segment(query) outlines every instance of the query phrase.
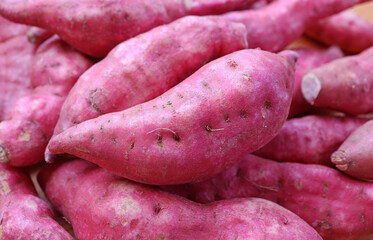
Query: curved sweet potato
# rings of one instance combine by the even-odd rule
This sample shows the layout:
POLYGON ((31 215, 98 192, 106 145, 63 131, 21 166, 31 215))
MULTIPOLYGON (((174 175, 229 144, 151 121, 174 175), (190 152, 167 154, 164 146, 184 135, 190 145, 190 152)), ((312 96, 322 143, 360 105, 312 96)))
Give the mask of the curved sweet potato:
POLYGON ((318 240, 322 238, 315 231, 296 215, 271 202, 260 199, 240 199, 228 201, 223 201, 205 205, 194 203, 184 198, 166 193, 154 188, 129 181, 114 175, 86 161, 76 160, 59 164, 53 164, 42 170, 39 179, 48 198, 57 209, 71 222, 78 239, 85 240, 93 239, 144 240, 168 239, 173 240, 184 240, 192 238, 196 240, 209 240, 224 239, 228 240, 241 239, 261 239, 274 240, 280 239, 295 240, 299 239, 310 240, 318 240))
POLYGON ((207 181, 198 183, 173 186, 163 186, 162 189, 179 195, 185 196, 197 202, 207 203, 217 200, 247 197, 260 197, 277 203, 295 213, 317 230, 324 240, 345 240, 368 239, 373 235, 373 214, 366 209, 372 209, 373 201, 373 187, 372 183, 363 182, 349 177, 338 171, 327 166, 293 163, 279 163, 251 155, 248 155, 232 168, 207 181))
POLYGON ((306 35, 316 40, 328 45, 334 45, 338 46, 345 51, 351 53, 356 54, 372 46, 373 46, 373 22, 368 21, 361 17, 357 14, 350 10, 347 10, 340 13, 330 17, 323 19, 312 25, 308 27, 306 31, 305 30, 306 35))
POLYGON ((373 67, 373 46, 358 55, 341 58, 333 61, 318 68, 311 70, 303 77, 301 86, 303 95, 307 102, 315 106, 322 107, 326 107, 354 115, 372 113, 373 111, 373 75, 371 71, 373 67))
POLYGON ((293 162, 317 164, 331 165, 330 157, 333 152, 337 150, 344 140, 355 130, 367 121, 366 119, 346 117, 318 116, 314 115, 310 115, 301 118, 297 118, 286 121, 284 125, 279 132, 276 137, 263 147, 254 153, 256 155, 282 162, 293 162))
POLYGON ((89 55, 96 57, 105 57, 108 52, 118 44, 141 33, 145 32, 157 26, 169 23, 177 19, 187 15, 209 15, 222 13, 237 9, 249 8, 256 0, 164 0, 160 1, 148 0, 111 0, 103 2, 99 0, 82 1, 78 2, 74 0, 51 0, 47 1, 41 0, 25 1, 4 0, 0 2, 0 13, 5 17, 13 21, 27 24, 47 29, 57 34, 68 43, 77 49, 89 55))
POLYGON ((31 180, 26 173, 18 169, 13 168, 5 164, 0 164, 0 209, 1 221, 0 228, 1 230, 0 239, 15 239, 26 240, 30 239, 51 240, 74 240, 53 218, 54 216, 52 211, 47 204, 36 196, 36 193, 31 180))
POLYGON ((287 117, 291 99, 294 78, 293 73, 297 56, 295 52, 285 51, 275 54, 259 50, 241 50, 208 63, 187 79, 162 95, 155 99, 120 112, 111 113, 89 120, 70 128, 50 140, 49 149, 53 154, 68 153, 93 162, 115 173, 132 180, 152 184, 173 184, 204 180, 231 166, 245 154, 256 150, 272 139, 279 130, 287 117))
MULTIPOLYGON (((158 27, 146 33, 142 34, 119 45, 103 60, 95 65, 81 77, 69 94, 63 107, 54 134, 60 133, 70 127, 82 122, 99 116, 106 113, 120 111, 155 98, 183 80, 211 60, 224 55, 248 47, 245 38, 246 30, 242 24, 232 23, 218 17, 200 17, 190 16, 178 20, 170 24, 158 27)), ((52 156, 47 150, 46 156, 47 162, 52 160, 52 156)))
POLYGON ((257 10, 249 10, 232 12, 222 15, 227 19, 235 22, 239 22, 245 24, 247 31, 247 39, 249 48, 260 48, 264 50, 276 52, 280 51, 303 34, 308 26, 323 18, 330 16, 355 5, 356 4, 369 1, 370 0, 321 0, 317 1, 311 0, 277 0, 265 7, 257 10))
POLYGON ((336 165, 337 168, 354 177, 372 180, 373 178, 373 148, 372 150, 373 142, 373 120, 369 121, 354 131, 343 143, 339 148, 331 157, 332 162, 336 165))

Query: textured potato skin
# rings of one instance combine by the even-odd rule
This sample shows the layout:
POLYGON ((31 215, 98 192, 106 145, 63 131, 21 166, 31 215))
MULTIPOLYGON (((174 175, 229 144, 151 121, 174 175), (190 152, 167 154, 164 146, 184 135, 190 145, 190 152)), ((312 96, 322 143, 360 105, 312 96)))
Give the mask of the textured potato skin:
POLYGON ((181 240, 192 238, 198 240, 233 239, 287 239, 291 240, 302 239, 321 239, 315 231, 297 216, 273 203, 260 199, 240 199, 229 201, 222 201, 206 205, 198 204, 181 197, 169 194, 153 188, 118 177, 86 161, 74 160, 60 164, 53 164, 42 170, 38 178, 48 198, 59 211, 71 222, 78 239, 85 240, 91 239, 146 240, 158 239, 181 240), (58 187, 63 184, 64 188, 58 187))
MULTIPOLYGON (((94 118, 106 113, 120 111, 155 98, 175 85, 197 70, 206 63, 216 58, 235 51, 247 48, 245 37, 246 31, 242 24, 231 23, 223 19, 215 17, 193 17, 183 18, 167 25, 158 27, 118 45, 105 59, 98 63, 83 75, 71 91, 61 111, 60 117, 55 129, 55 134, 60 133, 70 127, 89 119, 94 118)), ((46 157, 48 161, 51 157, 48 153, 46 157)))
POLYGON ((1 214, 0 235, 0 239, 12 239, 27 240, 31 239, 48 240, 74 240, 53 218, 53 213, 49 206, 37 196, 30 178, 26 173, 19 169, 13 168, 6 164, 0 164, 0 210, 1 214))
POLYGON ((48 39, 53 36, 53 33, 45 29, 37 27, 31 27, 27 32, 27 38, 29 42, 39 45, 48 39))
POLYGON ((22 97, 14 104, 9 118, 5 121, 0 122, 0 162, 6 162, 13 166, 26 166, 34 164, 43 160, 44 152, 58 119, 60 110, 68 92, 81 74, 91 66, 93 62, 69 46, 57 37, 46 42, 39 47, 31 65, 32 69, 30 74, 31 78, 31 84, 36 88, 30 93, 22 97))
POLYGON ((248 152, 255 151, 272 139, 283 124, 287 116, 290 104, 294 78, 294 67, 297 56, 295 52, 285 51, 275 54, 259 50, 241 50, 208 63, 187 79, 157 98, 123 111, 107 114, 72 127, 51 139, 48 149, 54 154, 69 153, 95 163, 119 175, 135 181, 151 184, 173 184, 204 180, 231 166, 248 152))
POLYGON ((310 71, 303 77, 301 87, 304 98, 312 105, 320 107, 326 107, 353 115, 364 114, 373 112, 373 74, 370 72, 373 67, 373 46, 358 55, 351 56, 338 59, 310 71))
POLYGON ((276 137, 263 147, 254 153, 256 155, 278 161, 283 162, 294 162, 315 164, 332 165, 330 158, 331 154, 338 149, 338 148, 351 133, 366 122, 366 119, 347 117, 319 116, 314 115, 309 115, 304 117, 291 119, 286 121, 276 137))
POLYGON ((372 180, 373 178, 373 151, 372 147, 373 141, 373 120, 370 121, 361 126, 354 131, 343 143, 338 149, 331 157, 332 162, 335 164, 337 168, 354 177, 372 180))
POLYGON ((361 17, 357 14, 350 10, 347 10, 340 13, 324 19, 320 20, 316 24, 309 26, 305 32, 307 36, 328 45, 334 45, 338 46, 345 51, 354 54, 360 53, 362 51, 372 46, 373 46, 373 23, 361 17))
POLYGON ((12 38, 20 35, 24 35, 29 29, 30 27, 26 25, 14 23, 4 18, 0 15, 0 43, 3 42, 4 42, 12 38))
POLYGON ((209 180, 198 183, 173 186, 163 186, 162 189, 175 194, 185 196, 192 200, 203 203, 208 203, 218 200, 246 197, 260 197, 275 202, 293 212, 315 228, 320 235, 326 240, 343 240, 370 239, 373 235, 373 216, 368 210, 373 206, 372 184, 354 179, 332 168, 320 165, 292 163, 279 163, 252 155, 248 155, 240 162, 230 169, 209 180))
POLYGON ((0 98, 0 121, 2 121, 10 118, 10 113, 16 101, 21 97, 26 95, 32 91, 30 76, 30 71, 33 57, 37 47, 27 41, 25 34, 10 38, 10 39, 4 42, 0 43, 0 87, 1 91, 0 98))
POLYGON ((331 47, 326 50, 321 50, 310 48, 305 48, 291 49, 297 52, 299 56, 296 66, 293 96, 291 106, 289 112, 289 118, 295 117, 312 109, 311 105, 305 100, 301 91, 301 82, 304 75, 310 70, 314 68, 318 67, 331 61, 344 56, 343 52, 337 47, 331 47))
POLYGON ((277 0, 265 7, 257 10, 248 10, 232 12, 222 15, 227 19, 245 24, 248 32, 247 35, 247 39, 249 48, 260 48, 264 50, 275 52, 281 51, 283 49, 292 42, 302 35, 308 26, 323 18, 330 16, 343 10, 351 7, 356 4, 368 1, 369 0, 322 0, 318 1, 310 0, 277 0))
POLYGON ((111 0, 107 1, 95 0, 77 2, 74 0, 52 0, 48 1, 40 0, 28 1, 24 0, 15 2, 11 0, 5 0, 0 3, 0 13, 5 17, 13 21, 35 26, 47 29, 57 34, 68 43, 82 52, 94 57, 105 57, 108 52, 118 44, 141 33, 145 32, 157 26, 169 23, 177 19, 187 15, 205 15, 218 14, 237 9, 249 8, 256 0, 165 0, 161 1, 147 0, 111 0))

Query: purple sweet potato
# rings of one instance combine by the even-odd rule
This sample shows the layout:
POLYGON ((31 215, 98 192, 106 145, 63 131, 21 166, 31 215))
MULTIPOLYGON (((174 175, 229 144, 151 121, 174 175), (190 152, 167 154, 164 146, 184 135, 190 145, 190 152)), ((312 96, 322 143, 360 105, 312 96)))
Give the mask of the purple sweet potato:
POLYGON ((259 50, 242 50, 225 56, 207 64, 181 83, 157 98, 123 111, 107 114, 72 127, 52 138, 49 144, 49 150, 54 154, 68 153, 93 162, 121 176, 137 181, 150 184, 173 184, 204 180, 230 167, 248 152, 255 151, 272 139, 279 130, 287 117, 291 99, 294 78, 293 73, 297 55, 292 51, 283 51, 279 55, 259 50))
POLYGON ((81 1, 77 2, 74 0, 51 0, 47 1, 41 0, 25 1, 4 0, 0 2, 0 14, 13 21, 36 26, 47 29, 57 34, 68 43, 77 49, 89 55, 96 57, 105 57, 108 52, 118 44, 141 33, 145 32, 157 26, 169 23, 177 19, 187 15, 203 15, 218 14, 238 9, 249 8, 257 0, 165 0, 161 1, 147 0, 112 0, 103 2, 99 0, 81 1))
POLYGON ((282 162, 293 162, 317 164, 331 165, 330 158, 331 155, 353 131, 359 127, 367 121, 366 119, 343 117, 319 116, 311 115, 300 118, 297 118, 286 121, 284 125, 275 138, 262 148, 254 153, 256 155, 282 162))
POLYGON ((13 168, 5 164, 0 164, 0 211, 1 221, 0 228, 1 230, 0 239, 12 239, 27 240, 31 239, 48 240, 74 240, 53 218, 54 216, 52 211, 46 203, 36 196, 36 193, 31 180, 26 173, 18 169, 13 168))
POLYGON ((351 53, 356 54, 372 46, 373 46, 373 22, 366 20, 357 14, 350 10, 347 10, 340 13, 330 17, 323 19, 312 25, 308 27, 306 31, 306 35, 316 40, 328 45, 334 45, 338 46, 345 51, 351 53))
MULTIPOLYGON (((70 93, 61 111, 61 115, 55 130, 55 134, 60 133, 70 127, 89 119, 94 118, 106 113, 120 111, 155 98, 175 85, 200 68, 206 63, 216 58, 238 50, 244 49, 248 46, 245 39, 246 31, 242 24, 232 23, 217 17, 195 17, 190 16, 178 20, 170 24, 158 27, 148 32, 131 39, 119 45, 103 60, 94 66, 81 77, 70 93)), ((46 159, 50 160, 51 156, 47 153, 46 159)))
POLYGON ((370 0, 321 0, 317 1, 313 0, 277 0, 265 7, 257 10, 252 10, 238 11, 225 14, 223 16, 229 20, 245 24, 248 32, 247 35, 247 39, 249 48, 260 48, 269 51, 277 52, 283 49, 292 42, 302 35, 306 28, 320 19, 327 17, 360 3, 365 2, 370 0))
POLYGON ((313 69, 338 58, 343 57, 343 52, 337 47, 331 47, 327 50, 321 50, 309 48, 305 48, 291 49, 298 53, 299 57, 296 65, 294 86, 293 97, 289 113, 289 118, 299 115, 311 109, 311 105, 305 100, 301 91, 301 84, 302 78, 309 70, 313 69))
POLYGON ((39 45, 52 36, 53 36, 53 33, 45 29, 37 27, 31 27, 27 32, 27 37, 29 42, 39 45))
POLYGON ((266 239, 271 240, 279 239, 296 240, 301 239, 308 240, 317 240, 321 238, 315 230, 294 214, 278 205, 262 199, 251 198, 217 202, 210 204, 198 204, 181 197, 166 193, 156 189, 118 177, 88 162, 80 160, 59 164, 53 164, 42 170, 39 179, 47 197, 58 210, 71 222, 77 238, 81 240, 100 239, 135 240, 156 240, 160 239, 181 240, 187 239, 204 240, 266 239))
POLYGON ((310 71, 303 77, 301 86, 304 97, 310 104, 320 107, 326 107, 346 113, 354 115, 372 113, 373 111, 373 75, 371 71, 373 68, 373 46, 358 55, 338 59, 310 71))
POLYGON ((9 119, 11 110, 16 101, 21 97, 31 92, 32 90, 30 75, 32 60, 36 50, 36 46, 28 42, 25 35, 20 35, 20 36, 12 38, 0 44, 0 91, 1 89, 0 97, 0 121, 7 119, 9 119))
POLYGON ((207 203, 219 200, 246 197, 260 197, 277 203, 298 215, 309 224, 314 227, 324 240, 345 240, 370 239, 373 235, 373 214, 369 211, 373 205, 373 184, 356 180, 332 168, 320 165, 293 163, 279 163, 251 155, 248 155, 232 168, 204 182, 173 186, 163 186, 162 189, 176 194, 186 196, 196 202, 207 203))
POLYGON ((44 152, 58 119, 60 110, 68 92, 78 77, 94 63, 59 39, 51 39, 40 46, 33 60, 31 75, 32 83, 36 88, 30 93, 18 100, 13 107, 12 111, 8 120, 0 122, 0 152, 3 153, 0 157, 0 162, 6 162, 13 166, 27 166, 43 160, 44 152))
POLYGON ((355 130, 343 143, 336 152, 334 152, 331 158, 332 162, 336 165, 337 168, 354 177, 366 179, 373 180, 373 120, 371 120, 362 126, 355 130))
POLYGON ((26 25, 20 24, 15 23, 11 22, 4 18, 0 15, 0 43, 4 42, 14 37, 21 35, 25 35, 27 31, 28 31, 30 27, 26 25))

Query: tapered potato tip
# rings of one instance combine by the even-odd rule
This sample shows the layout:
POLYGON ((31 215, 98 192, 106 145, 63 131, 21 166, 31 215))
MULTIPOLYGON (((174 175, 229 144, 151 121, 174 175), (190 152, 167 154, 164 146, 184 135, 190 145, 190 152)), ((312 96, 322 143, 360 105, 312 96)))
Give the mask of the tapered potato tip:
POLYGON ((322 87, 320 79, 314 74, 312 73, 308 73, 303 77, 301 85, 301 90, 304 97, 309 104, 313 105, 318 96, 320 92, 322 87))
POLYGON ((279 55, 283 56, 288 61, 290 65, 295 66, 296 63, 299 57, 298 53, 294 51, 290 50, 285 50, 279 53, 279 55))
POLYGON ((342 171, 346 171, 348 168, 348 164, 347 157, 345 152, 341 150, 337 150, 339 151, 334 152, 331 157, 331 161, 336 165, 336 167, 342 171))

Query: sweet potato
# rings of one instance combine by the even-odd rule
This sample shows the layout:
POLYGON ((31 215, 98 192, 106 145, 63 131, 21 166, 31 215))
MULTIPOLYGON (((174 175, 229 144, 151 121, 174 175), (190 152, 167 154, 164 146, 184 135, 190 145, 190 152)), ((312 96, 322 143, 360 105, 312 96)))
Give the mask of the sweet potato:
POLYGON ((0 43, 4 42, 12 38, 17 36, 26 34, 30 27, 26 25, 20 24, 15 23, 11 22, 4 18, 0 15, 0 43))
POLYGON ((293 162, 331 165, 330 157, 333 152, 337 150, 344 140, 356 129, 367 121, 366 119, 353 118, 347 117, 341 117, 321 116, 312 115, 299 118, 287 120, 275 138, 262 148, 254 153, 256 155, 282 162, 293 162))
POLYGON ((33 57, 36 50, 36 46, 28 42, 25 35, 20 35, 20 36, 12 38, 0 44, 0 87, 1 91, 0 98, 0 121, 7 119, 9 119, 11 110, 16 101, 21 97, 31 92, 32 90, 30 76, 30 71, 33 57))
POLYGON ((283 49, 292 42, 302 35, 302 34, 309 25, 313 24, 318 20, 332 15, 348 8, 356 4, 368 1, 369 0, 321 0, 317 1, 313 0, 277 0, 265 7, 257 10, 252 10, 238 11, 225 14, 223 16, 231 21, 244 23, 247 29, 247 39, 249 48, 256 48, 258 47, 264 50, 277 52, 283 49))
POLYGON ((62 105, 68 92, 79 76, 94 63, 59 39, 51 39, 40 46, 33 60, 31 75, 32 80, 32 84, 36 87, 33 92, 19 99, 14 106, 9 119, 0 123, 0 153, 1 151, 0 162, 6 162, 13 166, 27 166, 43 160, 44 152, 48 142, 53 133, 53 130, 57 122, 62 105))
POLYGON ((335 60, 318 68, 311 70, 303 77, 301 86, 304 97, 310 104, 320 107, 328 107, 332 109, 341 111, 353 115, 364 114, 373 112, 373 75, 371 71, 373 67, 373 46, 360 54, 335 60))
POLYGON ((41 0, 27 1, 23 0, 15 2, 12 0, 4 0, 0 2, 0 14, 13 21, 36 26, 47 29, 57 34, 63 39, 77 49, 89 55, 96 57, 105 57, 108 52, 118 44, 141 33, 145 32, 157 26, 168 23, 187 15, 206 15, 223 13, 236 9, 241 9, 250 7, 256 0, 183 0, 165 0, 161 1, 147 0, 122 0, 116 1, 112 0, 103 2, 98 0, 84 1, 77 2, 74 0, 51 0, 47 1, 41 0))
POLYGON ((356 54, 372 46, 373 46, 373 22, 366 20, 357 14, 350 10, 347 10, 340 13, 330 17, 323 19, 312 25, 308 27, 306 31, 305 30, 306 35, 316 40, 328 45, 334 45, 338 46, 345 51, 351 53, 356 54))
POLYGON ((207 181, 198 183, 174 186, 163 186, 162 189, 174 193, 185 196, 195 201, 205 203, 212 202, 216 200, 229 199, 240 197, 260 197, 277 203, 295 213, 317 230, 324 240, 343 240, 370 239, 373 235, 373 215, 368 209, 372 209, 373 201, 373 184, 356 180, 349 177, 332 168, 320 165, 292 163, 279 163, 251 155, 248 155, 232 168, 207 181))
POLYGON ((334 152, 331 158, 332 162, 335 164, 337 168, 354 177, 372 180, 373 178, 373 148, 372 150, 373 142, 373 120, 371 120, 362 126, 355 130, 343 143, 336 152, 334 152))
POLYGON ((68 153, 93 162, 117 174, 135 181, 151 184, 170 184, 204 180, 231 166, 245 154, 256 150, 272 139, 281 127, 287 116, 290 104, 294 78, 293 73, 297 55, 292 51, 283 51, 279 55, 259 50, 241 50, 218 59, 204 66, 187 79, 162 95, 155 99, 120 112, 110 113, 77 125, 52 138, 49 144, 49 150, 54 154, 68 153))
POLYGON ((318 67, 335 59, 343 57, 343 52, 337 47, 331 47, 327 50, 321 50, 310 48, 305 48, 291 49, 297 52, 299 56, 296 66, 294 86, 293 97, 289 113, 289 118, 297 116, 313 108, 307 102, 304 98, 301 89, 301 82, 304 75, 310 70, 314 68, 318 67))
POLYGON ((94 64, 93 60, 80 53, 57 37, 52 37, 38 47, 37 52, 33 60, 31 72, 31 81, 33 88, 46 85, 51 85, 60 87, 62 91, 60 95, 67 95, 70 90, 81 75, 94 64))
MULTIPOLYGON (((242 24, 232 23, 216 17, 190 17, 183 18, 165 26, 161 26, 118 45, 106 58, 94 66, 81 77, 70 93, 61 111, 60 117, 55 129, 55 134, 60 133, 70 127, 89 119, 94 118, 106 113, 123 110, 152 99, 163 93, 213 59, 247 47, 245 39, 246 31, 242 24)), ((49 162, 53 157, 47 152, 46 158, 49 162)))
POLYGON ((32 183, 27 174, 20 170, 11 167, 5 164, 0 164, 0 209, 1 221, 0 228, 1 230, 0 239, 15 239, 26 240, 30 239, 51 240, 74 240, 53 218, 53 213, 49 206, 43 201, 37 197, 32 183))
POLYGON ((195 203, 184 198, 166 193, 154 188, 129 181, 114 175, 88 162, 80 160, 59 164, 53 164, 42 170, 39 179, 47 197, 58 210, 71 222, 77 238, 83 240, 93 239, 154 240, 159 239, 182 240, 186 239, 207 240, 224 239, 228 240, 241 239, 282 239, 293 240, 300 239, 311 240, 322 239, 315 231, 296 215, 271 202, 260 199, 241 199, 218 202, 206 205, 195 203))
POLYGON ((53 36, 53 33, 45 29, 40 28, 36 27, 31 27, 27 32, 27 37, 29 42, 39 45, 52 36, 53 36))

